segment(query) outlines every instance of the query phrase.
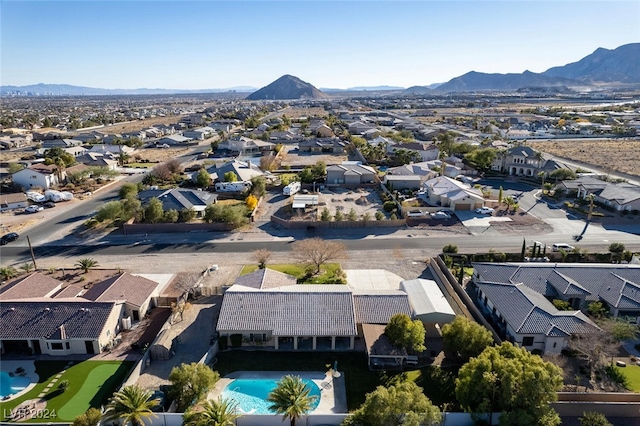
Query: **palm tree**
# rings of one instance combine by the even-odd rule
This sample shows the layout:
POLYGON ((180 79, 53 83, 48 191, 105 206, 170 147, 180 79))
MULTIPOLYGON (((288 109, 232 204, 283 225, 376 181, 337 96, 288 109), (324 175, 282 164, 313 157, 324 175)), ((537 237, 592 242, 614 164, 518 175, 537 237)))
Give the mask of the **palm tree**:
POLYGON ((83 270, 85 274, 92 268, 98 266, 98 263, 95 259, 91 258, 83 258, 76 262, 75 266, 76 266, 83 270))
POLYGON ((184 426, 233 426, 237 418, 242 416, 236 412, 237 403, 231 400, 221 398, 217 400, 208 400, 185 413, 183 423, 184 426))
POLYGON ((114 394, 106 408, 104 415, 104 420, 123 420, 125 426, 129 423, 133 426, 139 426, 143 425, 143 419, 155 416, 152 409, 159 404, 159 399, 151 399, 153 393, 135 385, 130 385, 124 387, 119 391, 114 394))
POLYGON ((276 388, 267 396, 267 401, 271 403, 269 409, 290 419, 290 425, 295 426, 297 418, 305 414, 310 411, 317 397, 310 395, 310 389, 299 376, 287 375, 282 378, 278 383, 276 388))

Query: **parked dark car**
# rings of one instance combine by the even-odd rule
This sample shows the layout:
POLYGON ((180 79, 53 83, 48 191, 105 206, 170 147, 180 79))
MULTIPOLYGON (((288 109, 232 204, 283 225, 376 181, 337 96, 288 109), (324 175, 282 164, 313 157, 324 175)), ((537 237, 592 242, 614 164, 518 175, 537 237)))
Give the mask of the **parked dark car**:
POLYGON ((51 208, 56 207, 56 203, 52 201, 48 201, 44 203, 43 202, 43 207, 47 208, 51 208))
POLYGON ((12 232, 2 236, 0 239, 0 245, 5 245, 18 239, 19 237, 18 233, 12 232))

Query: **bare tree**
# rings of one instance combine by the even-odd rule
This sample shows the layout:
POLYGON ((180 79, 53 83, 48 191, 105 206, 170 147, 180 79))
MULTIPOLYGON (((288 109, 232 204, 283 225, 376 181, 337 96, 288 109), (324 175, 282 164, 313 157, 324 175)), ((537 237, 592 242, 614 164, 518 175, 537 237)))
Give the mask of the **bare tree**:
POLYGON ((254 251, 252 256, 254 260, 256 260, 260 269, 264 269, 266 266, 267 261, 269 260, 272 255, 272 252, 266 249, 260 249, 255 251, 254 251))
POLYGON ((293 257, 303 262, 309 263, 315 266, 316 270, 315 273, 319 274, 321 265, 331 260, 334 260, 343 256, 346 254, 346 246, 340 242, 334 241, 327 241, 317 237, 313 238, 297 241, 292 244, 293 257))
POLYGON ((192 306, 189 302, 184 299, 180 299, 177 303, 173 302, 171 303, 172 317, 171 324, 177 322, 176 318, 178 315, 181 322, 183 319, 184 312, 188 310, 192 306))
POLYGON ((280 166, 280 158, 274 155, 269 155, 267 156, 262 156, 260 159, 260 168, 263 170, 268 171, 272 171, 278 169, 280 166))
POLYGON ((191 270, 193 271, 188 271, 177 273, 173 281, 173 287, 179 290, 181 290, 182 294, 186 293, 187 297, 195 292, 195 288, 199 280, 201 275, 199 271, 191 270))
POLYGON ((178 159, 174 159, 167 161, 165 164, 169 170, 172 174, 180 174, 183 172, 183 168, 181 163, 178 159))

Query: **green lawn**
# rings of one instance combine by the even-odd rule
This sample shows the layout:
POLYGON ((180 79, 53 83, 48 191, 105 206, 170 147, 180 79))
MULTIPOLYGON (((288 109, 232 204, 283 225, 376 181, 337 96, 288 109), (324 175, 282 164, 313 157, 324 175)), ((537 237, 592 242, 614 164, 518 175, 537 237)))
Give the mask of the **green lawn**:
MULTIPOLYGON (((294 276, 298 279, 298 283, 309 284, 333 284, 339 281, 340 276, 336 277, 336 272, 342 271, 339 263, 327 263, 322 265, 320 274, 304 279, 306 272, 306 266, 299 264, 271 264, 267 265, 267 268, 288 274, 294 276)), ((259 266, 255 265, 245 265, 241 271, 240 275, 248 274, 257 270, 259 266)))
POLYGON ((333 365, 334 361, 338 361, 338 370, 344 374, 346 389, 348 410, 352 411, 364 402, 366 394, 373 391, 379 385, 384 385, 397 378, 404 377, 415 382, 424 389, 426 395, 431 399, 434 404, 454 403, 453 388, 454 375, 448 371, 435 367, 431 367, 399 373, 393 372, 373 372, 368 369, 366 354, 358 352, 354 353, 324 352, 289 352, 255 351, 229 351, 217 353, 217 363, 212 368, 219 372, 222 377, 234 371, 327 371, 327 364, 333 365))
POLYGON ((640 392, 640 366, 634 365, 628 365, 625 367, 617 368, 620 372, 624 374, 627 379, 627 385, 628 389, 634 392, 640 392))
MULTIPOLYGON (((123 382, 132 366, 133 362, 105 361, 85 361, 76 363, 66 370, 54 385, 48 390, 43 398, 48 401, 46 408, 50 414, 55 411, 55 418, 43 419, 33 419, 29 422, 69 422, 92 406, 98 408, 108 400, 119 385, 123 382), (64 380, 69 380, 69 386, 67 390, 62 392, 57 385, 64 380)), ((35 387, 25 394, 13 400, 6 402, 0 402, 1 420, 5 420, 10 411, 24 401, 32 399, 38 399, 38 395, 42 393, 46 387, 65 366, 68 361, 35 361, 35 367, 39 380, 35 387)))

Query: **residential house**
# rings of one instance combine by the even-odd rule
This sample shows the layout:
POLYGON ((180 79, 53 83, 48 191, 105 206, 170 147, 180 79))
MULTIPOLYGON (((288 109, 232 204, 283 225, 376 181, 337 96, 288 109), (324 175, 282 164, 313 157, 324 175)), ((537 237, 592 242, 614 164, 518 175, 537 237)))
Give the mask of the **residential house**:
POLYGON ((89 167, 106 167, 114 171, 117 168, 118 164, 117 156, 108 152, 104 153, 94 152, 88 152, 84 154, 76 157, 76 161, 89 167))
POLYGON ((431 143, 421 142, 413 142, 409 143, 397 144, 394 148, 399 149, 404 149, 417 152, 419 154, 422 161, 431 161, 439 159, 439 150, 437 146, 431 143))
POLYGON ((3 301, 0 305, 0 316, 2 323, 0 330, 0 349, 1 353, 38 354, 58 356, 101 353, 111 346, 120 329, 120 321, 123 304, 119 302, 91 302, 77 298, 65 300, 52 300, 40 299, 3 301))
POLYGON ((216 134, 215 130, 210 127, 206 126, 204 127, 200 127, 195 129, 187 130, 183 131, 183 136, 190 138, 194 140, 203 140, 211 137, 216 134))
POLYGON ((123 272, 93 285, 85 292, 80 295, 81 298, 95 302, 110 302, 123 301, 124 305, 122 314, 123 318, 130 318, 135 322, 139 321, 154 307, 154 301, 168 282, 158 282, 142 276, 123 272))
POLYGON ((504 264, 478 263, 474 265, 474 281, 478 289, 478 305, 493 318, 499 333, 531 350, 537 349, 543 352, 557 353, 566 347, 572 334, 597 332, 597 328, 580 310, 586 309, 591 302, 601 301, 614 318, 622 317, 637 323, 640 319, 640 265, 580 264, 518 263, 504 264), (558 311, 550 301, 557 298, 568 303, 575 310, 569 311, 558 311))
POLYGON ((57 147, 61 148, 65 148, 82 145, 83 142, 81 140, 73 139, 47 139, 42 141, 42 148, 46 150, 47 149, 55 148, 57 147))
POLYGON ((383 183, 389 188, 396 190, 410 189, 411 190, 419 190, 422 186, 423 180, 421 176, 417 175, 396 175, 386 174, 383 179, 383 183))
POLYGON ((509 175, 531 177, 537 177, 538 173, 543 172, 547 175, 556 170, 564 167, 562 165, 553 160, 546 160, 541 153, 536 152, 531 148, 527 146, 517 146, 498 153, 492 164, 491 169, 495 171, 500 171, 509 175))
POLYGON ((436 177, 440 174, 432 170, 435 166, 439 167, 443 164, 438 160, 433 160, 435 161, 412 163, 387 169, 387 175, 398 176, 419 176, 421 181, 422 182, 436 177))
POLYGON ((353 184, 374 183, 376 178, 376 172, 372 167, 354 163, 347 163, 349 162, 338 165, 331 165, 326 168, 326 184, 353 184))
POLYGON ((312 135, 322 138, 331 138, 335 137, 333 130, 327 125, 323 122, 313 122, 309 124, 308 129, 312 135))
POLYGON ((49 276, 39 272, 33 272, 26 276, 18 278, 13 281, 8 283, 0 288, 0 301, 18 300, 40 298, 49 298, 61 290, 63 283, 49 276))
POLYGON ((440 176, 424 182, 423 187, 426 199, 430 204, 444 207, 448 207, 454 210, 474 210, 475 208, 482 207, 484 203, 484 198, 480 189, 472 188, 469 184, 444 176, 440 176))
POLYGON ((18 209, 28 207, 29 203, 25 193, 2 193, 0 196, 0 211, 5 211, 18 209))
POLYGON ((298 144, 299 148, 299 152, 341 154, 345 152, 345 147, 347 146, 347 142, 345 142, 338 138, 327 138, 325 139, 316 138, 302 141, 298 144))
MULTIPOLYGON (((256 165, 249 161, 232 160, 228 162, 220 164, 216 164, 206 169, 214 182, 220 182, 224 181, 224 175, 229 172, 233 172, 241 182, 249 182, 253 178, 259 176, 264 176, 268 178, 270 174, 264 172, 256 165)), ((191 175, 192 180, 196 180, 197 173, 191 175)))
POLYGON ((348 130, 350 134, 355 135, 360 135, 364 134, 364 133, 369 130, 374 129, 377 127, 374 125, 369 123, 365 123, 361 121, 354 121, 356 122, 349 123, 348 126, 348 130))
POLYGON ((257 139, 248 138, 244 136, 239 136, 237 137, 233 137, 221 142, 219 145, 219 149, 226 149, 232 152, 242 155, 261 153, 268 152, 275 150, 275 143, 264 141, 257 139))
POLYGON ((598 177, 594 176, 581 176, 574 180, 566 180, 558 184, 556 188, 570 192, 575 191, 578 198, 586 199, 587 196, 594 195, 594 201, 610 207, 618 211, 629 211, 640 210, 640 187, 636 185, 626 182, 609 182, 598 177))
POLYGON ((135 148, 130 147, 125 145, 113 144, 100 144, 96 145, 93 145, 89 151, 89 152, 94 153, 99 153, 106 154, 108 153, 115 156, 119 156, 122 153, 129 155, 133 154, 135 152, 135 148))
POLYGON ((184 145, 192 141, 194 139, 177 134, 172 134, 163 137, 156 143, 159 145, 168 145, 173 146, 180 145, 184 145))
POLYGON ((41 164, 32 164, 31 166, 12 174, 12 179, 15 184, 20 186, 27 190, 34 188, 41 188, 46 190, 60 183, 58 179, 57 168, 55 165, 47 165, 39 163, 41 164))
POLYGON ((143 205, 148 204, 151 199, 156 198, 161 201, 164 211, 173 210, 179 211, 186 210, 192 210, 202 217, 207 206, 217 202, 217 195, 206 191, 183 188, 173 188, 165 190, 156 189, 146 190, 138 193, 138 197, 143 205))

